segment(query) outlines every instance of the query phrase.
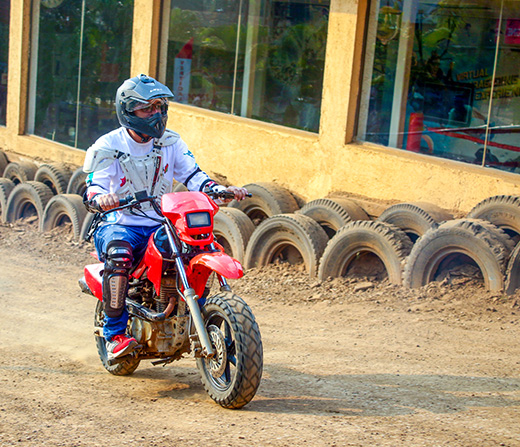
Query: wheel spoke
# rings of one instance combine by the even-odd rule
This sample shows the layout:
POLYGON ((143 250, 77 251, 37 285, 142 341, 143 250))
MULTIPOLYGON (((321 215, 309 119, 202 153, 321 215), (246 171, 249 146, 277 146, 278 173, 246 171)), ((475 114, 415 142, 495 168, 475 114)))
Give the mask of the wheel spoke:
POLYGON ((226 385, 230 383, 232 379, 232 374, 230 366, 230 362, 227 362, 225 370, 222 377, 224 377, 226 385))

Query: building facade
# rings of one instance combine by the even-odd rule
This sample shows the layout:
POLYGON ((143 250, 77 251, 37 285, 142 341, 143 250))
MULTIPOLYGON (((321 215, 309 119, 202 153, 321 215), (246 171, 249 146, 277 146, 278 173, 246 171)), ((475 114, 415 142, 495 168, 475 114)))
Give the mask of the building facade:
POLYGON ((226 175, 231 183, 277 182, 309 201, 339 192, 401 202, 427 201, 448 209, 465 212, 482 199, 497 194, 519 194, 520 144, 516 138, 520 125, 520 1, 514 0, 15 0, 0 0, 0 148, 22 156, 81 165, 85 151, 100 135, 118 126, 114 106, 115 89, 127 78, 145 72, 168 85, 177 96, 170 107, 168 127, 182 134, 203 169, 226 175))

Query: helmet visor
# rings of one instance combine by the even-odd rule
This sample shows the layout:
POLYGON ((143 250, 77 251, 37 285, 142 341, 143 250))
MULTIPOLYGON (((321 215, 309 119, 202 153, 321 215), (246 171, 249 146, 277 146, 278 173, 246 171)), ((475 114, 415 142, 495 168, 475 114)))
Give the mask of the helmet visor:
POLYGON ((167 98, 157 98, 146 101, 137 98, 128 100, 126 106, 127 111, 131 113, 137 110, 141 110, 145 112, 152 112, 155 110, 165 113, 168 109, 168 105, 169 103, 167 98))

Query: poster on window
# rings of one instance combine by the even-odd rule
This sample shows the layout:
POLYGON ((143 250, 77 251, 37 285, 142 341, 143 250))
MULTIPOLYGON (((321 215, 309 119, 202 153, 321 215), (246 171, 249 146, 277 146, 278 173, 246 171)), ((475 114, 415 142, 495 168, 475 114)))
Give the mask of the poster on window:
POLYGON ((174 93, 176 102, 187 104, 188 100, 190 85, 191 67, 193 47, 193 38, 186 43, 176 57, 174 63, 174 93))
POLYGON ((508 19, 506 23, 505 44, 508 45, 516 45, 520 44, 520 19, 508 19))

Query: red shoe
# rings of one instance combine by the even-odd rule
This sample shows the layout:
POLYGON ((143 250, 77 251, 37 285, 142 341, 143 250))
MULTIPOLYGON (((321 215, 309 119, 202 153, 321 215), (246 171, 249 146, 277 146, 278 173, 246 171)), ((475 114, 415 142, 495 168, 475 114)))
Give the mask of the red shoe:
POLYGON ((120 334, 113 336, 111 341, 106 343, 106 347, 107 351, 108 359, 113 359, 124 356, 130 354, 134 350, 138 343, 135 339, 124 334, 120 334))

